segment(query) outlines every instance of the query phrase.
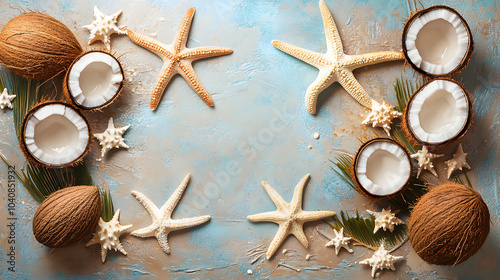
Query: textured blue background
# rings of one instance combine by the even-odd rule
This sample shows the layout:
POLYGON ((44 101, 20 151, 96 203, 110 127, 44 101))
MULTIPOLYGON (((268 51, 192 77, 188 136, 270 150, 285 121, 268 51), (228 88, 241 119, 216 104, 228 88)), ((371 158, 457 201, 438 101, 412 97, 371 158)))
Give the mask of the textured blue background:
MULTIPOLYGON (((317 52, 327 51, 318 1, 150 1, 138 0, 94 1, 0 1, 0 27, 19 13, 13 6, 46 12, 65 23, 87 49, 88 32, 81 27, 93 21, 93 4, 107 14, 123 9, 119 24, 169 45, 185 11, 193 5, 197 8, 187 46, 220 46, 234 49, 232 55, 196 62, 193 67, 216 103, 214 108, 207 107, 180 76, 173 79, 156 112, 149 110, 150 92, 161 64, 160 58, 133 44, 126 36, 113 35, 112 48, 120 58, 129 80, 120 98, 102 112, 88 113, 95 131, 103 131, 111 115, 118 125, 133 125, 124 136, 131 149, 111 151, 100 163, 97 141, 88 157, 96 182, 112 191, 115 208, 122 209, 121 224, 133 224, 132 230, 149 225, 150 219, 143 207, 130 195, 130 190, 140 190, 161 207, 188 172, 192 174, 191 182, 173 217, 180 218, 209 214, 213 217, 209 223, 191 230, 175 232, 170 235, 171 255, 164 254, 154 238, 142 239, 127 235, 122 238, 128 257, 111 251, 105 264, 101 264, 98 246, 84 247, 84 241, 67 248, 51 250, 36 242, 31 231, 31 220, 38 204, 19 185, 16 274, 6 272, 6 199, 1 199, 0 272, 4 279, 28 278, 51 279, 55 277, 77 279, 130 278, 140 276, 155 278, 289 277, 308 279, 342 277, 349 279, 370 279, 370 268, 354 263, 371 256, 372 252, 356 245, 354 255, 342 250, 338 257, 322 235, 332 236, 332 230, 321 223, 311 223, 305 226, 311 248, 305 249, 292 237, 287 239, 271 261, 260 261, 252 265, 245 251, 261 244, 268 246, 278 227, 273 223, 251 224, 246 219, 247 215, 276 209, 259 183, 265 180, 289 202, 297 181, 309 172, 312 178, 305 192, 304 210, 365 210, 369 201, 351 189, 331 170, 329 161, 337 150, 353 153, 360 144, 359 140, 374 134, 360 124, 365 112, 337 83, 320 95, 317 116, 312 116, 305 110, 304 97, 308 85, 316 78, 318 70, 278 51, 270 44, 271 40, 280 40, 317 52), (300 273, 276 265, 279 261, 303 269, 300 273), (314 131, 321 134, 319 141, 312 138, 314 131), (303 259, 307 253, 314 255, 310 261, 303 259), (291 251, 284 256, 280 251, 285 248, 291 251), (254 275, 247 275, 247 269, 253 269, 254 275)), ((467 19, 474 36, 476 49, 469 66, 458 78, 472 95, 475 113, 473 126, 462 142, 472 168, 470 175, 474 185, 489 206, 492 217, 492 230, 483 248, 470 260, 455 267, 428 266, 406 244, 393 254, 406 256, 396 264, 397 272, 383 271, 382 279, 492 279, 500 274, 499 261, 500 240, 499 217, 499 167, 500 139, 498 94, 500 62, 498 41, 500 14, 498 1, 422 1, 422 5, 445 4, 455 8, 467 19)), ((359 0, 346 1, 326 0, 342 36, 345 52, 352 54, 383 50, 399 50, 402 25, 409 15, 407 2, 402 0, 375 1, 359 0)), ((355 71, 355 75, 370 95, 379 100, 395 101, 392 84, 397 76, 416 78, 415 74, 400 61, 372 66, 355 71)), ((20 167, 23 160, 12 125, 12 111, 2 111, 0 115, 0 150, 20 167)), ((5 197, 7 168, 0 164, 1 193, 5 197)), ((454 150, 453 146, 446 152, 448 158, 454 150)), ((442 173, 444 159, 437 165, 442 173)))

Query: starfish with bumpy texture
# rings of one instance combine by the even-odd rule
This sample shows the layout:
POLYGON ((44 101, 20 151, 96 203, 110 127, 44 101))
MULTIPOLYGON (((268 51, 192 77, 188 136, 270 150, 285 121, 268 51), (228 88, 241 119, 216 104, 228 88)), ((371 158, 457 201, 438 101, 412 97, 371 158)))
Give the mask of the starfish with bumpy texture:
POLYGON ((107 152, 113 148, 118 148, 122 147, 125 148, 129 148, 129 146, 125 144, 124 140, 122 136, 125 132, 132 125, 128 125, 123 127, 115 127, 113 122, 113 118, 111 117, 108 123, 108 127, 103 133, 93 134, 99 140, 102 147, 101 153, 101 157, 104 157, 107 152))
POLYGON ((143 238, 148 237, 156 237, 160 246, 165 253, 169 254, 170 250, 168 242, 168 234, 173 231, 179 230, 196 226, 204 223, 210 220, 210 216, 201 216, 192 218, 176 219, 175 220, 171 218, 173 212, 178 203, 181 198, 190 178, 190 174, 187 175, 179 186, 164 205, 159 210, 154 203, 141 193, 136 191, 132 191, 132 195, 136 197, 145 208, 151 217, 153 223, 148 227, 133 231, 131 235, 143 238))
POLYGON ((372 257, 359 262, 359 264, 370 265, 372 268, 372 277, 376 277, 375 276, 376 271, 380 269, 380 270, 387 269, 395 270, 394 263, 399 260, 405 258, 402 256, 396 256, 390 255, 388 251, 386 250, 385 249, 384 245, 382 244, 379 248, 373 255, 372 257))
POLYGON ((12 101, 16 96, 17 95, 9 95, 8 92, 7 88, 4 88, 3 92, 0 95, 0 109, 9 108, 13 108, 12 101))
POLYGON ((266 255, 267 259, 270 259, 288 235, 293 234, 306 249, 308 246, 308 241, 303 230, 303 224, 307 222, 319 220, 336 214, 334 212, 326 211, 302 211, 302 202, 303 190, 310 175, 306 174, 299 182, 295 188, 292 200, 290 203, 285 202, 281 196, 269 185, 265 182, 262 182, 262 185, 276 206, 277 207, 277 211, 263 213, 247 216, 248 220, 252 222, 271 222, 276 223, 280 226, 276 234, 269 247, 266 255))
POLYGON ((370 210, 366 210, 367 212, 375 217, 375 225, 373 233, 374 235, 381 227, 385 232, 388 228, 391 232, 393 232, 395 224, 396 225, 404 224, 405 223, 394 215, 397 213, 393 213, 389 206, 388 210, 384 209, 383 208, 381 212, 372 211, 370 210))
POLYGON ((96 232, 93 234, 93 238, 85 245, 88 246, 96 244, 101 244, 101 258, 103 263, 106 261, 107 251, 113 249, 120 252, 125 255, 128 255, 120 241, 119 238, 124 231, 133 225, 126 225, 124 226, 120 225, 119 220, 120 210, 118 209, 115 213, 113 217, 109 222, 105 222, 102 218, 100 218, 96 232))
POLYGON ((438 175, 434 168, 434 166, 432 162, 432 159, 438 158, 444 156, 443 154, 434 154, 429 152, 427 147, 423 146, 421 150, 420 150, 415 154, 411 154, 411 158, 417 159, 419 167, 417 175, 417 179, 421 173, 422 170, 427 170, 431 172, 434 176, 438 177, 438 175))
POLYGON ((135 43, 152 52, 158 56, 163 60, 163 65, 158 78, 154 86, 151 96, 150 109, 155 110, 159 104, 166 87, 173 76, 177 74, 181 75, 191 87, 202 99, 208 106, 213 106, 213 101, 210 95, 197 76, 192 66, 192 62, 200 59, 230 54, 233 52, 231 49, 218 47, 209 47, 187 48, 186 43, 188 39, 190 26, 196 9, 193 7, 187 11, 182 20, 172 45, 165 45, 157 41, 142 35, 137 34, 130 30, 126 31, 130 39, 135 43))
POLYGON ((459 169, 457 170, 462 170, 464 167, 468 169, 472 169, 466 161, 466 159, 467 153, 464 153, 463 149, 461 144, 459 144, 456 151, 453 155, 453 158, 447 161, 445 161, 445 163, 448 167, 447 168, 447 175, 448 179, 449 179, 453 171, 459 169))
POLYGON ((122 12, 121 10, 111 15, 106 15, 99 10, 95 5, 94 8, 94 14, 95 20, 90 24, 82 27, 91 32, 88 42, 89 45, 96 41, 102 41, 105 45, 108 51, 111 49, 110 44, 110 36, 115 33, 118 34, 126 34, 126 32, 122 30, 116 25, 118 17, 120 16, 122 12))
POLYGON ((395 110, 391 105, 384 101, 381 104, 374 100, 372 100, 372 106, 371 111, 362 124, 372 124, 372 127, 382 127, 388 136, 390 136, 391 125, 392 123, 392 119, 397 118, 403 115, 402 113, 395 110))
POLYGON ((323 54, 304 49, 279 41, 272 41, 273 45, 280 50, 319 69, 319 74, 315 81, 308 87, 305 100, 306 108, 311 114, 315 114, 318 95, 333 83, 339 82, 344 89, 355 99, 361 104, 368 108, 372 108, 372 100, 353 75, 352 71, 361 67, 387 61, 401 60, 405 57, 402 52, 386 51, 376 52, 357 55, 348 55, 344 53, 341 39, 331 14, 324 1, 320 1, 319 5, 323 20, 327 45, 327 53, 323 54))
POLYGON ((349 253, 352 253, 353 251, 348 245, 351 239, 352 238, 346 237, 344 237, 343 232, 343 228, 341 228, 340 232, 337 232, 334 228, 335 236, 335 237, 329 241, 326 245, 327 247, 331 246, 335 246, 335 251, 337 256, 341 248, 345 248, 349 253))

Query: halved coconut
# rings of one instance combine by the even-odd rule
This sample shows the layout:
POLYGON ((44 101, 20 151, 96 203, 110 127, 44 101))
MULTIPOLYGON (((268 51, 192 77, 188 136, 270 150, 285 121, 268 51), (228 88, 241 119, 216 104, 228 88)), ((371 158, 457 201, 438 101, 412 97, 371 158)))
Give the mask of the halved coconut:
POLYGON ((72 165, 82 159, 88 151, 90 146, 90 127, 85 117, 66 103, 52 101, 39 104, 33 107, 26 115, 23 121, 22 126, 20 143, 23 151, 29 161, 49 167, 63 167, 72 165))
POLYGON ((450 143, 464 135, 471 123, 472 115, 472 107, 469 95, 463 87, 458 83, 454 81, 446 79, 437 79, 429 82, 420 87, 410 99, 405 110, 403 127, 412 142, 428 146, 442 146, 450 143))
POLYGON ((393 195, 402 190, 409 182, 412 172, 412 168, 410 156, 402 146, 394 140, 386 138, 375 138, 363 144, 356 154, 353 165, 353 173, 355 182, 362 192, 372 197, 381 197, 393 195))
POLYGON ((100 51, 89 51, 76 58, 70 67, 66 75, 64 82, 64 91, 67 99, 81 109, 100 109, 110 104, 119 94, 123 86, 124 76, 123 70, 118 60, 112 55, 108 53, 100 51))
POLYGON ((463 69, 467 64, 473 52, 474 45, 472 35, 469 27, 463 17, 455 10, 449 7, 439 5, 424 9, 419 11, 410 18, 405 25, 402 37, 402 45, 404 54, 407 61, 415 70, 423 74, 436 77, 443 77, 452 75, 463 69))

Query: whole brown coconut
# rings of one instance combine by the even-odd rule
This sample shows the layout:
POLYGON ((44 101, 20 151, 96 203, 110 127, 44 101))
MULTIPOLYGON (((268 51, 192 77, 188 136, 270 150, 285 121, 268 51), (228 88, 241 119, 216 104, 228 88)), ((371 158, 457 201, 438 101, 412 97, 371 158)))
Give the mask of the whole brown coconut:
POLYGON ((490 213, 480 194, 469 187, 454 183, 446 183, 432 189, 422 197, 412 211, 409 224, 409 240, 416 253, 428 263, 440 265, 456 265, 466 260, 475 254, 481 247, 485 241, 490 230, 490 213))
POLYGON ((52 17, 41 13, 32 12, 19 15, 10 21, 4 26, 0 35, 0 62, 7 68, 19 75, 31 79, 43 79, 50 78, 63 73, 73 61, 78 56, 83 52, 82 48, 73 34, 64 24, 52 17))
POLYGON ((33 221, 33 232, 37 241, 46 246, 53 248, 64 247, 77 242, 82 239, 94 230, 99 220, 101 209, 101 203, 100 194, 98 188, 94 186, 76 186, 62 189, 53 193, 42 202, 35 214, 33 221))

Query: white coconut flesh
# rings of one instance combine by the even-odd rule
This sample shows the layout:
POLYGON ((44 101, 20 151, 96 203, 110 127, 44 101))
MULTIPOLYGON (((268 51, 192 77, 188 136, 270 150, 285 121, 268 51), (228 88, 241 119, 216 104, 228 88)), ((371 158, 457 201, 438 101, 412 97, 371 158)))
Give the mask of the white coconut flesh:
POLYGON ((412 22, 407 31, 405 42, 407 50, 407 56, 415 66, 428 73, 434 75, 444 75, 448 74, 457 68, 463 61, 469 51, 470 38, 464 23, 459 16, 451 11, 444 9, 434 9, 421 15, 412 22))
POLYGON ((84 119, 73 109, 67 106, 59 104, 51 104, 42 107, 32 114, 27 121, 25 128, 25 141, 27 150, 37 159, 41 162, 51 165, 63 165, 75 161, 84 153, 89 141, 89 132, 88 127, 84 119))
POLYGON ((68 81, 69 92, 72 96, 75 103, 87 108, 97 108, 106 104, 113 99, 120 89, 120 85, 124 79, 119 63, 112 55, 101 52, 89 52, 81 57, 73 65, 70 70, 68 81))
POLYGON ((363 148, 357 156, 355 174, 361 187, 370 194, 377 196, 384 196, 394 194, 403 188, 408 181, 411 174, 411 168, 410 161, 406 152, 399 146, 388 141, 374 141, 363 148))
POLYGON ((416 93, 408 107, 408 128, 413 132, 414 136, 424 143, 437 144, 445 142, 450 140, 457 136, 465 128, 469 115, 469 103, 466 94, 462 88, 454 82, 447 80, 434 80, 416 93))

